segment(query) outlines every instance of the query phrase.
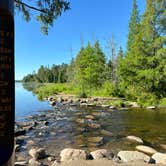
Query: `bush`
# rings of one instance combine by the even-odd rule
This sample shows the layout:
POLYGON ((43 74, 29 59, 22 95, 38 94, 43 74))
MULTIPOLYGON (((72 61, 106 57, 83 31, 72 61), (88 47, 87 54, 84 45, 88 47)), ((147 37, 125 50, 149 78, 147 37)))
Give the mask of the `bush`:
POLYGON ((159 106, 166 107, 166 98, 162 98, 161 100, 160 98, 159 105, 159 106))

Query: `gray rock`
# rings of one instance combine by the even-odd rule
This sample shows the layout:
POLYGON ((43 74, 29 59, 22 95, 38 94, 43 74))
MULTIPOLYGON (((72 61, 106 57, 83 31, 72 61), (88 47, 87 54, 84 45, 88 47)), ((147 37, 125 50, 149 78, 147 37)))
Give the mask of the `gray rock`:
POLYGON ((124 162, 127 162, 139 160, 144 160, 142 161, 149 162, 150 161, 150 157, 147 155, 143 153, 136 151, 120 151, 117 156, 121 158, 120 159, 124 162))
POLYGON ((155 109, 157 107, 155 106, 148 106, 147 109, 155 109))
POLYGON ((113 133, 109 131, 105 130, 101 130, 101 134, 111 137, 113 136, 113 133))
POLYGON ((56 161, 55 160, 51 166, 56 166, 60 164, 60 163, 56 161))
POLYGON ((17 161, 19 162, 15 162, 15 166, 26 166, 28 164, 27 161, 17 161))
POLYGON ((43 166, 43 164, 37 161, 33 158, 29 160, 29 166, 43 166))
POLYGON ((101 149, 94 151, 90 153, 93 158, 94 159, 98 160, 99 159, 106 158, 111 159, 109 158, 113 158, 113 154, 112 156, 106 149, 101 149))
POLYGON ((154 159, 156 164, 165 164, 166 166, 166 154, 162 153, 156 153, 152 155, 152 159, 154 159))
POLYGON ((29 155, 35 159, 42 159, 46 157, 47 156, 44 148, 38 148, 40 149, 34 148, 32 148, 31 150, 30 148, 29 155))
POLYGON ((131 141, 143 144, 143 140, 141 138, 134 136, 129 136, 125 137, 129 140, 131 140, 131 141))
POLYGON ((51 156, 46 159, 49 161, 54 161, 55 159, 55 157, 51 156))
POLYGON ((74 160, 81 160, 79 159, 83 160, 86 160, 87 156, 87 155, 86 151, 78 149, 73 149, 67 148, 63 150, 62 150, 60 154, 61 160, 61 161, 74 160))
POLYGON ((143 145, 139 145, 135 147, 137 148, 136 149, 141 152, 151 155, 155 154, 156 153, 158 152, 154 149, 148 146, 143 145))

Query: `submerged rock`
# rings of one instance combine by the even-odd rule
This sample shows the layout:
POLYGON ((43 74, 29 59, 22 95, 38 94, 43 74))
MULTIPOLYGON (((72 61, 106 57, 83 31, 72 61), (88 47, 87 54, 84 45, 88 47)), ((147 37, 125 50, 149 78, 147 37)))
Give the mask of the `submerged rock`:
POLYGON ((74 160, 81 160, 79 159, 83 160, 86 160, 87 156, 87 155, 86 151, 78 149, 75 149, 67 148, 63 150, 62 150, 60 154, 61 160, 61 161, 74 160))
POLYGON ((158 152, 154 149, 148 146, 143 145, 139 145, 135 147, 137 148, 136 149, 141 152, 151 155, 155 154, 156 153, 158 152))
POLYGON ((89 143, 99 146, 97 145, 100 145, 104 143, 104 138, 102 137, 88 137, 87 140, 89 143))
POLYGON ((152 159, 154 159, 156 164, 166 164, 166 154, 162 153, 155 153, 154 155, 153 153, 152 159))
POLYGON ((131 141, 132 141, 143 144, 143 140, 141 138, 134 136, 127 136, 126 138, 131 141))
POLYGON ((147 155, 143 153, 136 151, 120 151, 117 156, 121 158, 120 159, 124 162, 127 162, 139 160, 144 160, 142 161, 149 162, 150 161, 150 157, 147 155))

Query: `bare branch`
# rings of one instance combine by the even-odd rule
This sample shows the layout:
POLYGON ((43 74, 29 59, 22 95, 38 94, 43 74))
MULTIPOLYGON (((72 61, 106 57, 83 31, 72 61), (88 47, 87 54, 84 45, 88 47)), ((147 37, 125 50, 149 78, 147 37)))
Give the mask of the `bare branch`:
POLYGON ((15 2, 15 3, 23 5, 33 10, 35 10, 43 13, 47 13, 47 12, 41 9, 39 9, 35 7, 29 5, 25 3, 18 0, 14 0, 15 2))

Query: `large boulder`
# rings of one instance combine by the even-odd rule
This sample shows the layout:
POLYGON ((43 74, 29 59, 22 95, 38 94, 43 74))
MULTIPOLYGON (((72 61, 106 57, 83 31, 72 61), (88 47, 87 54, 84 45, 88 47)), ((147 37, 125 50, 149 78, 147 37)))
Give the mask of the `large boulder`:
POLYGON ((109 153, 106 149, 98 149, 100 150, 93 151, 90 153, 93 158, 94 159, 99 160, 97 159, 109 158, 107 159, 113 158, 113 154, 109 153))
POLYGON ((33 149, 30 149, 29 154, 32 158, 37 159, 42 159, 46 157, 47 156, 44 148, 38 148, 40 149, 35 148, 31 148, 33 149))
POLYGON ((143 153, 136 151, 120 151, 117 156, 120 157, 121 161, 126 162, 134 161, 138 160, 142 160, 146 162, 149 162, 150 161, 150 157, 147 155, 143 153))
POLYGON ((143 145, 139 145, 135 147, 137 148, 136 149, 141 152, 151 155, 155 154, 156 153, 158 152, 154 149, 148 146, 143 145))
POLYGON ((143 140, 141 138, 134 136, 127 136, 126 138, 131 141, 136 142, 142 144, 143 144, 143 140))
POLYGON ((79 159, 83 160, 86 160, 87 159, 87 155, 86 151, 78 149, 75 149, 67 148, 63 150, 62 150, 60 154, 61 160, 61 161, 74 160, 81 160, 79 159))
POLYGON ((152 155, 152 159, 154 159, 156 164, 165 164, 166 166, 166 152, 165 154, 163 153, 156 153, 152 155))

